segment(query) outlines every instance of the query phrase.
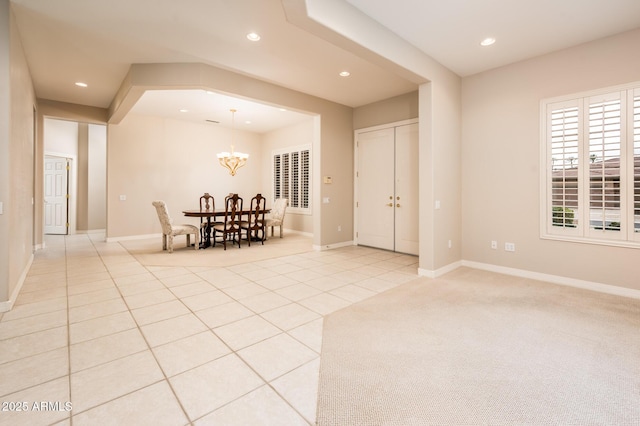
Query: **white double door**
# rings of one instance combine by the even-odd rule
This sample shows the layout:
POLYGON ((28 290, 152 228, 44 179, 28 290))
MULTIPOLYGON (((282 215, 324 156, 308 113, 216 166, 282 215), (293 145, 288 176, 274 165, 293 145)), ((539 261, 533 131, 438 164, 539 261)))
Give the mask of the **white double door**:
POLYGON ((357 150, 356 203, 356 217, 357 223, 356 238, 357 244, 417 255, 419 247, 418 238, 418 163, 418 123, 411 123, 391 127, 356 133, 357 150))

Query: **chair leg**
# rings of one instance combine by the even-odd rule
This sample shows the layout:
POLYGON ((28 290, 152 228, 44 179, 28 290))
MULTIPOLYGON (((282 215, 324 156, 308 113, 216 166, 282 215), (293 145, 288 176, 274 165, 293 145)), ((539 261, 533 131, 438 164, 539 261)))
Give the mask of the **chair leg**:
POLYGON ((194 237, 195 241, 194 244, 194 249, 197 250, 199 249, 199 242, 198 233, 194 233, 194 237))
POLYGON ((190 247, 191 234, 190 236, 190 234, 186 234, 186 247, 190 247))
POLYGON ((283 228, 281 224, 279 227, 280 238, 283 238, 283 228))
POLYGON ((168 235, 164 234, 162 236, 162 247, 163 251, 167 250, 167 236, 168 235))
POLYGON ((168 252, 171 253, 173 252, 173 241, 174 237, 173 235, 169 235, 168 237, 168 241, 167 248, 168 252))

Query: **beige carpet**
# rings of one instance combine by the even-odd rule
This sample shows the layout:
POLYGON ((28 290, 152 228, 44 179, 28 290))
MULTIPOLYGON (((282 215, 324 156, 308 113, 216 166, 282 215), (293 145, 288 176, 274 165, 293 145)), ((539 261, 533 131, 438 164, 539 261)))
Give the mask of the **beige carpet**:
POLYGON ((119 243, 142 264, 146 266, 171 266, 206 267, 229 266, 249 262, 265 260, 279 257, 299 254, 313 251, 311 238, 303 235, 287 232, 283 238, 278 238, 276 232, 276 237, 269 237, 262 246, 259 242, 254 242, 248 247, 246 240, 242 242, 241 248, 227 244, 227 251, 223 250, 221 242, 214 247, 198 250, 186 247, 186 237, 176 237, 174 241, 174 253, 163 252, 161 238, 122 241, 119 243))
POLYGON ((320 425, 640 425, 640 301, 465 268, 461 268, 439 279, 419 279, 325 317, 321 363, 317 420, 320 425))

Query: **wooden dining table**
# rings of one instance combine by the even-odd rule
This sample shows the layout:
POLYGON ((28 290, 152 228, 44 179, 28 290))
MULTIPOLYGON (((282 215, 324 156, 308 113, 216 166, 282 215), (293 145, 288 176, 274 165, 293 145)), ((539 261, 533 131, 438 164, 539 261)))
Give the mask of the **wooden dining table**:
MULTIPOLYGON (((207 223, 205 235, 205 241, 201 241, 200 246, 203 249, 211 246, 211 238, 212 218, 220 217, 224 217, 226 213, 225 209, 205 210, 197 209, 193 210, 182 210, 185 217, 207 218, 207 223)), ((246 215, 247 219, 252 212, 248 209, 236 210, 237 217, 239 217, 238 222, 246 215)), ((270 209, 266 208, 263 213, 270 213, 270 209)))

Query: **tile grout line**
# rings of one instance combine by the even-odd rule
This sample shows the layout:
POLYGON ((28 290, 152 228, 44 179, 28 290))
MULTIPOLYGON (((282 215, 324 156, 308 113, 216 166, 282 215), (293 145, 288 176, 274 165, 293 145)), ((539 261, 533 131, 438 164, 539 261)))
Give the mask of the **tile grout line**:
MULTIPOLYGON (((122 293, 120 288, 104 260, 103 256, 97 248, 95 249, 114 282, 114 284, 124 303, 127 308, 129 314, 133 320, 139 333, 147 346, 147 350, 149 351, 162 374, 164 378, 164 380, 167 384, 189 424, 190 425, 194 424, 176 393, 165 371, 160 363, 147 338, 144 334, 137 319, 133 314, 128 302, 122 293)), ((146 270, 153 275, 146 266, 142 265, 125 247, 118 243, 125 251, 127 253, 134 258, 135 262, 141 266, 146 270)), ((133 390, 132 393, 137 391, 141 389, 133 390)), ((123 397, 121 396, 115 399, 123 397)), ((148 385, 144 387, 151 386, 148 385)))
MULTIPOLYGON (((218 288, 201 277, 200 278, 214 287, 216 291, 220 291, 229 297, 230 297, 233 302, 238 303, 244 306, 256 316, 266 321, 281 331, 277 335, 268 337, 259 341, 254 342, 250 345, 237 350, 233 349, 228 343, 217 334, 213 328, 208 326, 197 314, 197 311, 194 311, 188 306, 182 302, 181 298, 174 294, 166 284, 144 265, 141 265, 146 269, 164 285, 189 311, 192 314, 219 340, 231 351, 227 356, 233 354, 248 368, 262 380, 263 384, 214 409, 193 420, 193 421, 197 421, 232 403, 239 400, 249 394, 265 386, 270 388, 293 410, 306 422, 310 425, 312 425, 303 414, 299 412, 297 408, 292 405, 290 401, 278 392, 271 383, 272 382, 313 361, 316 359, 320 359, 320 354, 310 347, 289 334, 288 331, 283 329, 264 318, 259 313, 244 305, 237 299, 218 288), (282 334, 285 334, 311 350, 317 354, 317 358, 315 358, 282 374, 270 381, 265 378, 257 371, 238 353, 239 351, 255 345, 282 334)), ((252 283, 259 285, 258 283, 226 267, 223 267, 231 272, 248 280, 252 283)), ((230 324, 236 323, 247 318, 242 318, 215 328, 218 328, 230 324)), ((202 365, 200 365, 180 373, 181 374, 199 367, 202 365)), ((318 319, 317 318, 298 326, 305 325, 318 319)), ((262 286, 269 292, 276 294, 274 291, 262 286)), ((297 304, 297 302, 291 300, 291 304, 297 304)), ((320 318, 324 318, 324 316, 320 314, 320 318)))

